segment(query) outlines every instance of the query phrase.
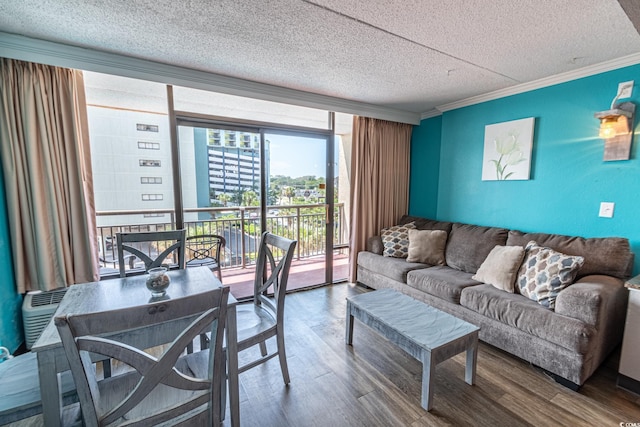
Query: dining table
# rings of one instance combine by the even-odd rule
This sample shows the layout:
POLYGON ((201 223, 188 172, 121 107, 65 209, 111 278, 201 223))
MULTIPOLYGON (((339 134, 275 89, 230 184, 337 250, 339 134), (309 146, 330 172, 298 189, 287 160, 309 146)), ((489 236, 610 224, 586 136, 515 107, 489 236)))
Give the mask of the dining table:
MULTIPOLYGON (((83 314, 143 305, 153 301, 151 293, 146 286, 146 274, 79 284, 70 286, 53 316, 69 314, 83 314)), ((52 318, 34 344, 31 350, 37 354, 41 397, 45 427, 62 425, 62 401, 60 391, 59 374, 70 369, 57 329, 52 318)), ((229 293, 226 327, 226 339, 229 399, 232 426, 239 426, 239 397, 236 306, 238 301, 229 293)), ((196 294, 221 286, 221 282, 208 267, 196 267, 168 271, 171 282, 164 298, 174 299, 196 294)), ((162 333, 145 334, 141 327, 127 332, 129 341, 140 348, 150 348, 167 341, 162 333)), ((125 333, 123 341, 128 340, 125 333)))

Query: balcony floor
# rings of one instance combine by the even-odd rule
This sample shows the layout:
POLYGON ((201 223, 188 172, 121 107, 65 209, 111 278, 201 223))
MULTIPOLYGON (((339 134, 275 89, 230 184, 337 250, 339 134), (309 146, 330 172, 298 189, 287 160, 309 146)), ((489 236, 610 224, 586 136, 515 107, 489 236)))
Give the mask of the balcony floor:
MULTIPOLYGON (((287 288, 290 291, 314 287, 324 284, 325 276, 325 260, 324 256, 313 257, 297 260, 293 260, 290 271, 287 288)), ((253 294, 254 265, 246 268, 231 268, 222 270, 222 278, 223 284, 230 286, 231 293, 238 299, 250 298, 253 294)), ((334 281, 347 278, 348 274, 348 254, 336 254, 334 257, 334 281)))

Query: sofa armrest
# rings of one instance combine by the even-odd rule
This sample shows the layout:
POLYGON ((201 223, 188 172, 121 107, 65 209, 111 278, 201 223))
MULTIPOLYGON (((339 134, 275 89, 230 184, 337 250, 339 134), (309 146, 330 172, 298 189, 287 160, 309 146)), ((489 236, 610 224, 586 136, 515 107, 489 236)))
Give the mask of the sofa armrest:
POLYGON ((559 293, 556 302, 555 313, 580 320, 599 329, 605 326, 605 323, 614 324, 620 321, 624 322, 627 293, 623 281, 612 276, 596 275, 590 275, 582 278, 559 293))
POLYGON ((366 246, 366 250, 373 253, 378 255, 382 255, 383 253, 384 247, 381 236, 372 236, 367 239, 366 246))

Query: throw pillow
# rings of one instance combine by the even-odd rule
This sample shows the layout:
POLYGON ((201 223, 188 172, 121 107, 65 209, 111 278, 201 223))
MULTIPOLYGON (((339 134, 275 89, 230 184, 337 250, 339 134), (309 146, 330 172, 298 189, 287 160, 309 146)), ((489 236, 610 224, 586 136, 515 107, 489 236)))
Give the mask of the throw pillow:
POLYGON ((561 253, 549 248, 540 246, 534 241, 530 241, 525 248, 526 256, 518 274, 517 284, 521 294, 550 309, 554 309, 556 299, 560 291, 572 284, 580 267, 584 264, 584 258, 580 256, 572 256, 561 253))
POLYGON ((499 289, 512 293, 514 292, 514 284, 525 254, 525 249, 520 246, 504 246, 496 245, 490 252, 472 279, 489 284, 499 289))
POLYGON ((413 262, 424 263, 432 265, 446 265, 444 253, 447 239, 447 232, 442 230, 423 230, 409 229, 408 234, 409 244, 407 262, 413 262))
POLYGON ((384 247, 383 255, 389 257, 407 258, 408 252, 409 241, 408 236, 408 230, 416 228, 414 223, 412 222, 407 224, 394 226, 382 229, 381 236, 384 247))

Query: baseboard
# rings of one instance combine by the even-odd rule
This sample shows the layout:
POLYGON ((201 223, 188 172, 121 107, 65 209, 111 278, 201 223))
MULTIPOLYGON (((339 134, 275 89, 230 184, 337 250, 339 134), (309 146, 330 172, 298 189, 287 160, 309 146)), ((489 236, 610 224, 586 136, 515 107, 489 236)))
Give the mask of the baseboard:
POLYGON ((618 374, 617 381, 617 386, 639 395, 640 395, 640 381, 626 376, 622 374, 618 374))

